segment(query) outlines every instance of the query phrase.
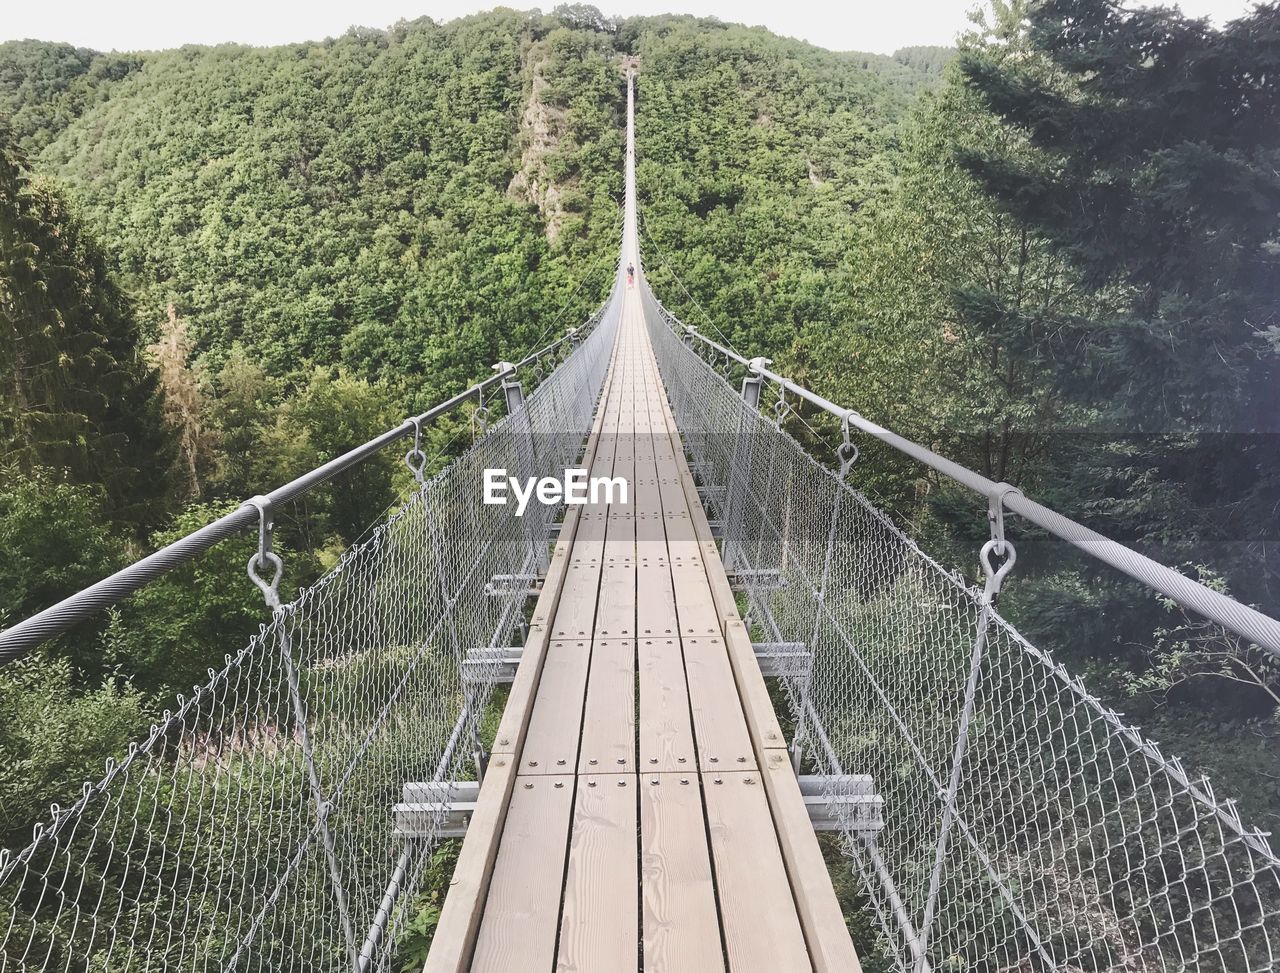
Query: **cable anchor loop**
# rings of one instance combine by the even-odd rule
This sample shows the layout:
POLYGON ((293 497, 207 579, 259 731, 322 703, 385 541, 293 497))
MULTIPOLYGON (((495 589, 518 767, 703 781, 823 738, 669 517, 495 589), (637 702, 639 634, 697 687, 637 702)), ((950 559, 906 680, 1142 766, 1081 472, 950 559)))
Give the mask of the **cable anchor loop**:
POLYGON ((791 408, 786 399, 786 391, 785 387, 780 385, 778 388, 778 397, 773 406, 774 418, 775 426, 780 430, 784 421, 791 408))
POLYGON ((1003 582, 1016 562, 1016 551, 1012 542, 1006 538, 1004 514, 1006 498, 1013 494, 1022 496, 1022 492, 1005 481, 995 485, 989 494, 988 516, 991 538, 981 549, 980 558, 986 578, 983 596, 984 603, 989 605, 994 603, 1000 592, 1003 582), (991 560, 992 554, 1004 559, 998 569, 994 567, 991 560))
POLYGON ((412 425, 414 432, 414 438, 413 447, 404 455, 404 461, 419 485, 425 485, 425 467, 427 459, 425 452, 421 449, 422 435, 422 418, 414 416, 405 420, 405 425, 412 425))
POLYGON ((489 426, 490 411, 485 403, 483 386, 478 389, 478 405, 471 417, 473 439, 481 437, 487 434, 489 426))
POLYGON ((247 575, 262 592, 267 606, 274 611, 281 607, 278 588, 283 572, 283 561, 272 549, 272 539, 274 524, 272 501, 267 496, 257 495, 244 502, 241 507, 251 507, 257 510, 259 521, 259 549, 251 556, 247 565, 247 575), (269 582, 263 578, 259 571, 268 567, 272 568, 272 576, 269 582))
POLYGON ((840 462, 840 478, 846 477, 860 456, 859 446, 851 440, 851 419, 859 414, 849 409, 842 418, 842 441, 836 451, 837 458, 840 462))
POLYGON ((1004 514, 1006 498, 1013 494, 1023 496, 1022 491, 1006 482, 1000 482, 994 486, 988 497, 988 517, 991 533, 991 537, 996 543, 995 553, 1004 557, 1007 544, 1005 534, 1004 514))

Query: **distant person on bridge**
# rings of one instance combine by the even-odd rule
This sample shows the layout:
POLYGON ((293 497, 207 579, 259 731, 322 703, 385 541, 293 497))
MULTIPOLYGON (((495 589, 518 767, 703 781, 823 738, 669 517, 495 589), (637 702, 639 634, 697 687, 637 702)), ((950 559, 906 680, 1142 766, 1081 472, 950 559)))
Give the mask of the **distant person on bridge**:
POLYGON ((627 280, 628 286, 633 286, 634 282, 634 265, 629 262, 626 269, 627 273, 627 280))

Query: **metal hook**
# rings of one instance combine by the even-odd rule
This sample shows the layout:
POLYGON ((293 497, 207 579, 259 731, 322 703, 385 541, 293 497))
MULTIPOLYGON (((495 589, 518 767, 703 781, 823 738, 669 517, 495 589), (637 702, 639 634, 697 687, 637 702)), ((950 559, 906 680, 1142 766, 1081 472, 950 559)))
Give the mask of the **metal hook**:
POLYGON ((406 420, 406 424, 412 424, 414 431, 414 441, 413 448, 405 454, 404 460, 417 482, 422 486, 425 482, 424 472, 427 459, 425 453, 421 448, 421 417, 411 417, 406 420))
POLYGON ((480 403, 472 415, 473 433, 473 438, 476 437, 476 429, 478 426, 479 432, 479 436, 484 436, 488 431, 490 412, 484 402, 484 389, 480 388, 478 397, 480 403))
POLYGON ((1005 498, 1011 494, 1023 495, 1021 490, 1004 481, 995 485, 988 498, 989 502, 988 518, 990 525, 992 540, 996 542, 996 553, 1003 557, 1008 543, 1005 537, 1004 514, 1005 498))
POLYGON ((272 502, 267 496, 257 495, 244 502, 241 507, 252 507, 257 510, 259 518, 259 549, 248 561, 247 570, 248 576, 262 592, 268 607, 274 610, 280 607, 278 587, 283 571, 283 561, 271 550, 274 522, 273 517, 272 502), (270 566, 273 570, 273 575, 269 583, 258 573, 260 568, 270 566))
POLYGON ((1012 542, 1007 541, 1003 542, 1005 559, 997 569, 991 562, 991 553, 1002 554, 997 549, 999 542, 993 539, 986 542, 980 551, 980 560, 987 580, 984 588, 983 597, 984 604, 993 604, 999 594, 1003 581, 1016 563, 1016 550, 1012 542))
POLYGON ((859 457, 860 453, 859 447, 851 439, 851 418, 859 414, 849 409, 842 418, 842 442, 835 452, 841 464, 840 471, 841 478, 845 478, 859 457))
POLYGON ((790 409, 789 403, 786 400, 786 390, 784 386, 779 386, 778 398, 775 402, 773 408, 775 419, 775 426, 780 429, 787 413, 790 409))

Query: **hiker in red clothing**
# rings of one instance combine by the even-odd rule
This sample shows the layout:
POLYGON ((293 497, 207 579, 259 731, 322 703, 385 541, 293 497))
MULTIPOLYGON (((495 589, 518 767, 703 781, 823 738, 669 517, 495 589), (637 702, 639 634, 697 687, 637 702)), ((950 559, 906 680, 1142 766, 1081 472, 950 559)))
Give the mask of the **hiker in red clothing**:
POLYGON ((634 282, 634 265, 629 262, 626 269, 627 273, 627 282, 628 286, 633 286, 634 282))

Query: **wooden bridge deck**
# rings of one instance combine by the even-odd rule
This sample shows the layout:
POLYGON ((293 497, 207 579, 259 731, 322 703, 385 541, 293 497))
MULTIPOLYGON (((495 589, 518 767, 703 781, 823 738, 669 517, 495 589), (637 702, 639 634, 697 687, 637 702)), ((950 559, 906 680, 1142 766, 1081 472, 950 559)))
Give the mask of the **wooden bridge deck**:
POLYGON ((569 507, 427 964, 426 971, 552 971, 849 971, 859 969, 764 683, 690 475, 648 337, 637 286, 629 289, 587 453, 591 474, 626 477, 632 492, 626 505, 569 507))

